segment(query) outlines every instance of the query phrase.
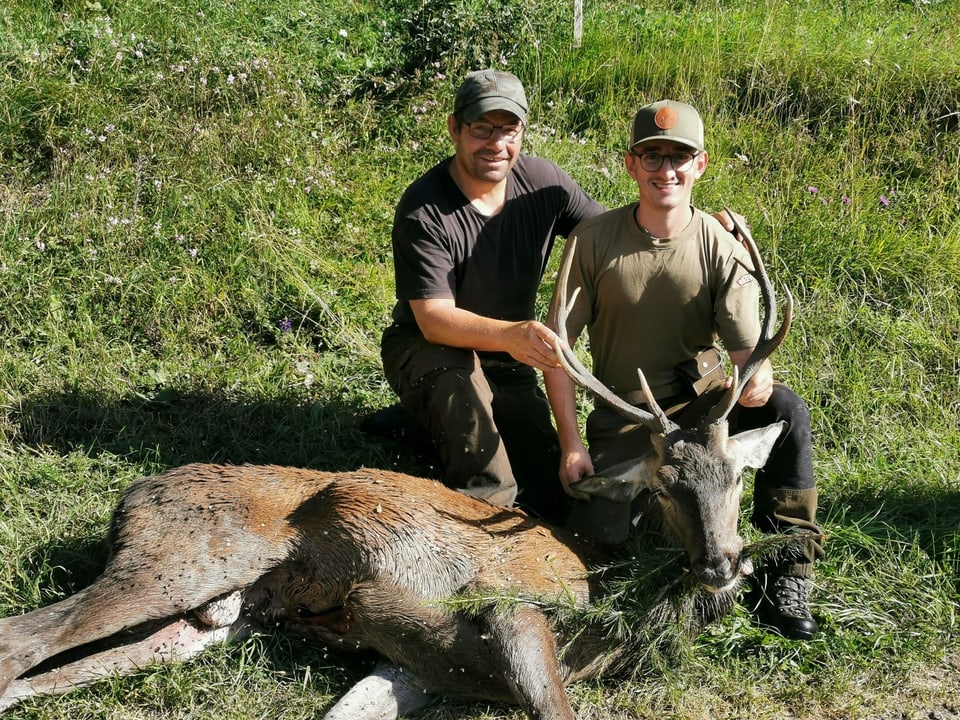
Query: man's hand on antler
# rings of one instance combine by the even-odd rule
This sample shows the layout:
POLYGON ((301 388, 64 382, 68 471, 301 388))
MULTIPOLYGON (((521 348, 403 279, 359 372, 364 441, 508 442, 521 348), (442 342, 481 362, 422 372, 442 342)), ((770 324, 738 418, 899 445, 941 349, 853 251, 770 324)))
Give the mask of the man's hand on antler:
POLYGON ((577 491, 572 485, 585 477, 593 475, 595 471, 589 453, 581 441, 578 446, 565 450, 562 455, 559 474, 562 486, 567 495, 580 500, 589 501, 590 495, 577 491))
POLYGON ((544 371, 559 367, 559 363, 554 346, 556 335, 549 327, 537 321, 532 320, 512 324, 505 332, 505 342, 507 351, 514 359, 538 369, 544 371))
MULTIPOLYGON (((758 367, 755 373, 748 381, 738 401, 739 404, 745 407, 760 407, 766 404, 771 395, 774 382, 772 365, 768 360, 764 360, 758 367)), ((728 378, 728 386, 731 381, 728 378)), ((731 353, 732 357, 736 353, 731 353)))

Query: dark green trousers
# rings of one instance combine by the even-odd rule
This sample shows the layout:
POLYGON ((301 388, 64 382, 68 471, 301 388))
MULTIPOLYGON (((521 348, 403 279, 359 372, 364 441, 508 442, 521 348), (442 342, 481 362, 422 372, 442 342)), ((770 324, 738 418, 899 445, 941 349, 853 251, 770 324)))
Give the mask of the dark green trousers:
POLYGON ((504 506, 517 505, 546 520, 559 524, 565 520, 569 501, 558 480, 559 444, 548 403, 534 369, 516 361, 483 359, 474 351, 431 344, 416 332, 393 325, 384 332, 381 349, 385 375, 403 405, 419 419, 427 429, 443 466, 445 485, 504 506))

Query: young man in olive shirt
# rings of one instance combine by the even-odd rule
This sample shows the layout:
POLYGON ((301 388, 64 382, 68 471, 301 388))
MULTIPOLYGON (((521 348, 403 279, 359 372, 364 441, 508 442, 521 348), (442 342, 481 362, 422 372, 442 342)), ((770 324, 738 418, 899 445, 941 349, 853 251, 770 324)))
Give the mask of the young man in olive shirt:
MULTIPOLYGON (((588 327, 594 376, 629 403, 643 402, 637 368, 642 369, 659 404, 681 425, 700 420, 682 413, 695 397, 678 368, 708 348, 725 348, 731 362, 742 369, 760 336, 757 284, 749 271, 752 264, 746 249, 715 220, 692 206, 692 187, 708 167, 700 116, 692 106, 668 100, 641 107, 635 118, 624 164, 640 190, 638 202, 583 221, 571 234, 577 241, 568 284, 581 290, 565 324, 571 343, 588 327)), ((788 423, 765 466, 756 473, 753 522, 764 531, 777 532, 798 528, 820 534, 815 522, 817 499, 813 475, 809 411, 801 399, 787 387, 774 381, 771 363, 766 359, 747 384, 730 419, 731 430, 760 427, 784 418, 788 423)), ((588 417, 586 431, 590 453, 580 438, 573 382, 561 371, 546 371, 545 380, 562 447, 560 474, 565 489, 579 500, 571 513, 580 530, 616 542, 627 536, 630 520, 630 505, 580 497, 570 486, 582 477, 640 455, 649 444, 649 430, 626 419, 607 406, 598 404, 588 417)), ((814 559, 822 554, 819 544, 811 539, 793 556, 782 557, 760 575, 766 590, 761 608, 764 619, 790 637, 808 639, 818 630, 808 608, 808 581, 814 559)))

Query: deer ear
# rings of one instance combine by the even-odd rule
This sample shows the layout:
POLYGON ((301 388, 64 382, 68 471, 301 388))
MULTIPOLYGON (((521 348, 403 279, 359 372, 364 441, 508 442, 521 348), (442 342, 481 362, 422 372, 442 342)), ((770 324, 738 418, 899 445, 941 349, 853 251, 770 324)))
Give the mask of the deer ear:
POLYGON ((781 420, 765 427, 744 431, 729 438, 727 444, 727 453, 736 465, 738 474, 744 467, 761 468, 765 464, 772 450, 774 444, 781 434, 787 423, 781 420))
POLYGON ((643 490, 654 486, 657 482, 657 470, 662 463, 655 451, 651 451, 638 458, 629 460, 614 466, 600 474, 588 476, 571 485, 572 489, 594 496, 617 502, 631 501, 643 490))

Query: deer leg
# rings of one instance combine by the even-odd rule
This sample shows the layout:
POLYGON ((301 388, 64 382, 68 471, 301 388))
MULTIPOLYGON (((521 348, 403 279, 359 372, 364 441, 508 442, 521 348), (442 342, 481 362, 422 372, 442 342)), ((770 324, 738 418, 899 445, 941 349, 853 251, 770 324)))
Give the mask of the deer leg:
POLYGON ((395 720, 399 717, 412 714, 428 706, 436 699, 436 695, 430 694, 420 687, 412 676, 403 669, 382 660, 377 665, 372 673, 354 685, 323 718, 323 720, 395 720))
POLYGON ((338 644, 345 648, 368 647, 376 650, 415 679, 415 683, 429 693, 449 693, 464 697, 500 701, 512 701, 513 695, 503 681, 499 667, 488 651, 481 627, 474 617, 452 611, 440 600, 425 598, 391 583, 368 582, 355 584, 336 618, 341 622, 331 623, 326 615, 299 617, 288 625, 290 630, 338 644))
POLYGON ((529 607, 505 609, 493 609, 487 617, 488 631, 485 635, 492 653, 496 654, 505 680, 528 715, 535 720, 576 720, 566 695, 557 656, 557 651, 552 627, 542 612, 529 607))
POLYGON ((235 593, 196 611, 196 617, 180 617, 146 634, 135 634, 113 646, 32 676, 17 678, 10 682, 0 696, 0 712, 4 712, 26 698, 41 695, 60 695, 91 684, 110 676, 132 674, 151 664, 187 661, 213 643, 232 641, 246 636, 250 628, 245 619, 239 619, 239 593, 235 593), (230 612, 233 606, 238 612, 230 612))
POLYGON ((551 626, 543 614, 532 608, 491 609, 479 614, 450 611, 442 601, 429 601, 393 586, 387 587, 372 583, 355 586, 348 599, 352 619, 351 633, 342 639, 375 648, 397 665, 412 674, 423 688, 432 693, 448 692, 462 697, 520 703, 531 719, 539 720, 574 720, 574 715, 565 694, 551 626))
MULTIPOLYGON (((97 640, 112 633, 91 631, 79 634, 75 642, 64 642, 60 639, 72 613, 82 609, 86 598, 95 594, 95 584, 64 600, 19 616, 0 619, 0 694, 22 674, 49 657, 71 648, 97 640)), ((104 615, 109 616, 104 607, 104 615)))
MULTIPOLYGON (((173 549, 167 557, 159 557, 160 551, 132 544, 116 553, 95 583, 64 600, 19 616, 0 620, 0 694, 8 684, 41 662, 60 653, 147 623, 174 617, 203 606, 215 598, 249 586, 276 560, 263 551, 248 550, 252 561, 243 555, 193 562, 194 553, 173 549)), ((255 547, 258 538, 252 537, 246 545, 255 547)), ((246 536, 234 541, 243 548, 246 536)))

